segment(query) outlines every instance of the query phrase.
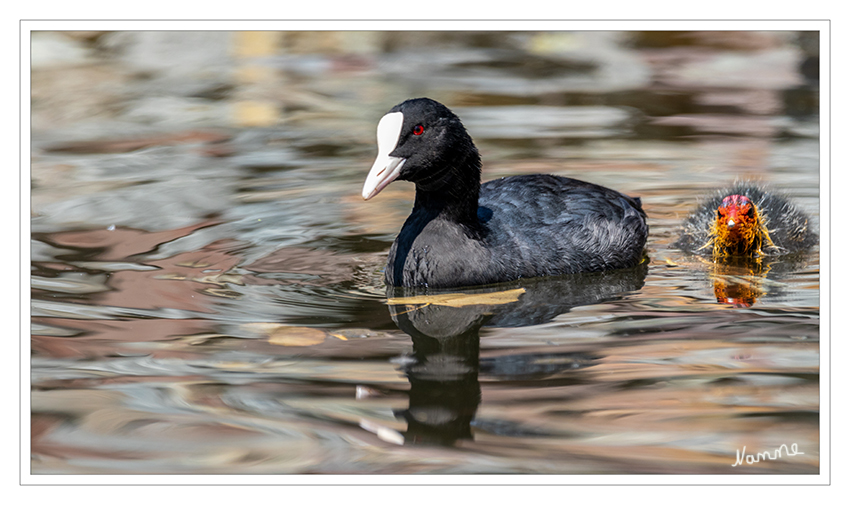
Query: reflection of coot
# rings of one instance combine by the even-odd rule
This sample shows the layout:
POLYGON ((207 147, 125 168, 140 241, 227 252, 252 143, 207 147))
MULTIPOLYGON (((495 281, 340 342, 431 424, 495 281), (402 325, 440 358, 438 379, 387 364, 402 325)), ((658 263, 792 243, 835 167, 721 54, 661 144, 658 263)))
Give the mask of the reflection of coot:
POLYGON ((479 330, 484 325, 513 327, 544 323, 574 307, 611 300, 642 287, 648 267, 644 264, 633 269, 521 281, 483 288, 466 289, 448 294, 409 288, 388 288, 391 316, 400 328, 413 338, 413 355, 402 367, 411 384, 409 408, 395 413, 408 422, 405 439, 414 443, 452 444, 457 440, 471 438, 470 424, 480 402, 479 367, 492 375, 511 380, 536 380, 592 365, 596 357, 585 353, 556 353, 525 355, 510 355, 487 359, 484 364, 479 364, 479 330))
POLYGON ((779 301, 796 295, 795 290, 791 289, 786 281, 788 277, 804 268, 806 263, 806 255, 801 253, 775 257, 760 258, 738 257, 722 258, 711 264, 705 273, 708 282, 712 284, 717 302, 744 308, 752 306, 759 299, 779 301))
POLYGON ((378 127, 378 156, 364 184, 363 197, 368 200, 395 179, 411 181, 417 186, 413 210, 390 250, 385 276, 387 285, 440 288, 491 284, 519 279, 629 268, 640 264, 648 230, 640 201, 604 187, 572 179, 547 175, 527 175, 503 178, 480 185, 481 164, 478 152, 458 117, 442 104, 426 98, 407 100, 393 108, 380 121, 378 127))
POLYGON ((739 182, 730 188, 719 191, 701 205, 684 223, 682 235, 675 245, 686 251, 717 259, 739 256, 750 257, 777 256, 805 251, 817 243, 817 235, 812 229, 809 218, 784 198, 748 183, 739 182))
POLYGON ((388 298, 399 303, 390 305, 390 311, 394 321, 407 333, 418 332, 436 338, 449 335, 457 335, 482 326, 507 327, 516 327, 542 324, 577 306, 594 304, 617 298, 625 293, 641 289, 649 268, 645 263, 637 267, 614 271, 577 274, 566 276, 529 279, 486 287, 470 288, 452 291, 468 298, 458 298, 450 303, 440 302, 441 291, 412 288, 388 288, 388 298), (505 299, 494 294, 518 292, 516 301, 505 303, 505 299), (425 303, 429 297, 418 298, 423 295, 434 295, 434 301, 425 303), (405 299, 421 302, 417 304, 404 304, 405 299))

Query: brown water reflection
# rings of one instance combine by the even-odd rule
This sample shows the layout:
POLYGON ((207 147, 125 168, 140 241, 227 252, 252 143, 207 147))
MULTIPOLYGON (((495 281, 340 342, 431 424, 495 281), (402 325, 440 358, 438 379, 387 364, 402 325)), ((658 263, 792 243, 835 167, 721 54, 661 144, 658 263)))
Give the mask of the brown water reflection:
POLYGON ((819 219, 818 88, 809 33, 573 33, 337 32, 316 33, 134 32, 76 35, 47 32, 33 38, 35 44, 62 42, 88 55, 72 64, 33 62, 31 408, 32 474, 617 474, 816 474, 820 472, 820 252, 757 265, 708 263, 673 248, 681 222, 703 195, 738 178, 761 180, 789 194, 817 225, 819 219), (483 155, 485 179, 543 171, 587 180, 641 196, 649 219, 648 262, 632 271, 515 283, 450 292, 386 292, 381 278, 387 250, 410 209, 413 188, 395 183, 366 205, 358 193, 373 155, 375 122, 396 101, 425 94, 451 105, 463 119, 483 155), (771 451, 794 443, 802 453, 735 467, 737 451, 771 451))

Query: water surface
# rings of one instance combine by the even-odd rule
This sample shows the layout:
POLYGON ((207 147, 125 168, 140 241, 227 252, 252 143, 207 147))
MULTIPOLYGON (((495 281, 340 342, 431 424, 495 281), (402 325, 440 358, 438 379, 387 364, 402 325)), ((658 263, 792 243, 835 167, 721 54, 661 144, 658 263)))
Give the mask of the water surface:
POLYGON ((702 196, 739 178, 756 180, 787 194, 819 226, 817 35, 794 33, 663 33, 190 32, 44 33, 33 34, 32 113, 31 427, 32 474, 765 474, 819 473, 819 250, 752 268, 712 263, 672 248, 681 222, 702 196), (641 197, 651 228, 646 264, 631 270, 434 293, 387 291, 381 278, 387 251, 411 206, 413 191, 408 183, 394 183, 368 203, 359 194, 375 153, 375 125, 385 111, 406 98, 425 95, 446 103, 462 118, 482 154, 485 180, 515 174, 544 172, 583 179, 641 197), (772 451, 796 443, 801 454, 734 466, 739 451, 772 451))

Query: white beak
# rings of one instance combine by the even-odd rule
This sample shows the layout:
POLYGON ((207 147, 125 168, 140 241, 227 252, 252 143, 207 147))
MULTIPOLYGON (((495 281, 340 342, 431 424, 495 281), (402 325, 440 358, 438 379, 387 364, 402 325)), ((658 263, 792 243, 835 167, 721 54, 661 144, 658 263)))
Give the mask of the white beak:
POLYGON ((398 142, 404 118, 402 112, 394 112, 386 115, 380 120, 377 129, 378 155, 367 177, 361 194, 365 200, 372 198, 390 183, 398 177, 406 159, 395 157, 389 155, 395 148, 398 142))

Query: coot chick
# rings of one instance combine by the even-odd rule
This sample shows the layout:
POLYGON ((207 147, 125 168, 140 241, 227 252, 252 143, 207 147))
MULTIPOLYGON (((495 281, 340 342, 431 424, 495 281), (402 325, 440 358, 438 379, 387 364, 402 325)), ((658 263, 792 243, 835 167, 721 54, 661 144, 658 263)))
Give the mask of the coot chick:
POLYGON ((364 184, 362 195, 368 201, 395 179, 416 183, 414 206, 389 252, 385 281, 391 286, 443 288, 489 284, 526 278, 618 269, 636 266, 641 262, 648 230, 639 198, 631 198, 605 187, 568 178, 542 174, 507 177, 481 184, 481 165, 479 153, 459 118, 442 104, 425 97, 406 101, 392 108, 380 121, 377 128, 378 156, 364 184))
POLYGON ((809 218, 785 198, 750 183, 738 182, 731 187, 719 191, 700 205, 684 222, 682 235, 675 245, 683 250, 715 259, 742 257, 757 258, 768 256, 776 256, 804 251, 817 243, 817 234, 810 228, 809 218))

